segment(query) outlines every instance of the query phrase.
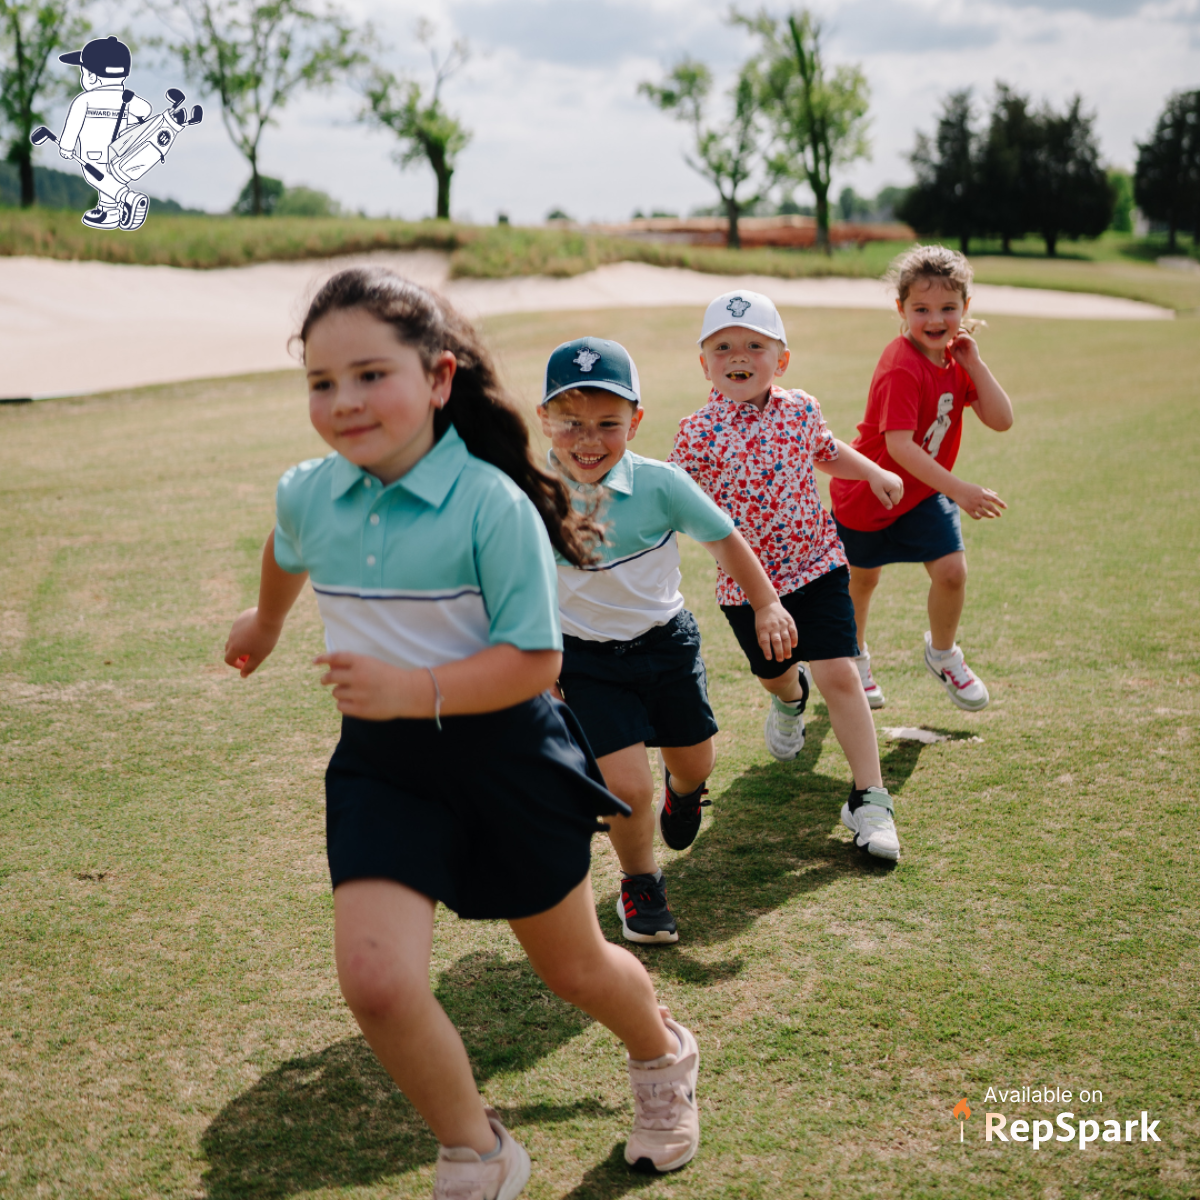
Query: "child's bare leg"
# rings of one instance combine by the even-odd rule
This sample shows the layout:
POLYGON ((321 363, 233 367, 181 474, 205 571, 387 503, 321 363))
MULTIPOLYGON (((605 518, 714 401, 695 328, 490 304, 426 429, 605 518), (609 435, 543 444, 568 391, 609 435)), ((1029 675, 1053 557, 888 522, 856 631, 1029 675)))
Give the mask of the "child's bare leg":
POLYGON ((871 600, 882 575, 882 568, 860 568, 850 565, 849 592, 854 609, 856 624, 858 646, 861 654, 865 643, 865 635, 871 600))
POLYGON ((771 679, 759 677, 760 684, 771 694, 786 702, 790 703, 800 700, 803 694, 803 690, 799 680, 801 667, 801 663, 797 662, 782 675, 771 679))
POLYGON ((686 747, 662 747, 661 753, 670 777, 671 786, 677 795, 685 796, 693 792, 707 780, 715 765, 715 752, 713 741, 710 737, 701 743, 686 747))
POLYGON ((924 564, 931 580, 928 603, 932 649, 943 651, 951 650, 955 644, 959 624, 965 601, 967 566, 964 552, 959 551, 924 564))
POLYGON ((857 668, 850 658, 813 660, 810 665, 815 683, 826 702, 833 731, 846 756, 852 772, 856 789, 882 786, 877 735, 869 706, 857 668))
POLYGON ((644 744, 639 743, 596 759, 608 789, 633 809, 630 817, 614 816, 605 819, 610 825, 610 839, 625 875, 655 874, 658 870, 653 851, 655 824, 653 807, 654 785, 644 744))
POLYGON ((341 990, 363 1033, 387 1072, 429 1125, 437 1140, 444 1146, 470 1147, 482 1155, 495 1149, 496 1136, 487 1121, 462 1040, 429 988, 429 967, 435 904, 430 898, 391 880, 369 879, 344 882, 335 889, 335 956, 341 990))
POLYGON ((633 1060, 649 1061, 680 1050, 675 1037, 664 1024, 650 978, 641 963, 627 951, 605 940, 598 924, 589 875, 554 908, 535 916, 509 922, 536 972, 556 995, 600 1021, 623 1042, 633 1060))

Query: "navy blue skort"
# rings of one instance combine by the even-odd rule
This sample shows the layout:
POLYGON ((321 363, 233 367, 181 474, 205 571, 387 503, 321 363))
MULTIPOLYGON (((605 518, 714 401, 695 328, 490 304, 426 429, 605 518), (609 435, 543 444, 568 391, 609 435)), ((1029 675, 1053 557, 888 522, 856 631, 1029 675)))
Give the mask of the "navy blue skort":
POLYGON ((326 825, 329 866, 333 887, 355 878, 393 879, 439 901, 466 919, 517 919, 549 910, 585 879, 590 863, 590 842, 600 816, 629 813, 629 808, 609 792, 572 712, 562 703, 545 693, 519 705, 492 713, 443 717, 441 732, 432 720, 399 719, 382 722, 343 717, 341 737, 326 771, 326 825))

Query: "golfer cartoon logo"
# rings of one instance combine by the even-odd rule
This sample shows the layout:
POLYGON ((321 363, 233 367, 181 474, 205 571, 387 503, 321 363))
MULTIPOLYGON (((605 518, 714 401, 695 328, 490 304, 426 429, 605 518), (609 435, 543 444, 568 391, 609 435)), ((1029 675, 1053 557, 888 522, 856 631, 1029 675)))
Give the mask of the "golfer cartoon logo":
POLYGON ((734 296, 726 307, 728 311, 730 311, 734 318, 740 320, 752 306, 751 303, 740 296, 734 296))
POLYGON ((185 96, 177 87, 166 90, 167 108, 155 115, 151 103, 125 87, 132 67, 130 49, 116 37, 88 41, 82 50, 60 55, 60 62, 79 66, 82 91, 72 102, 58 138, 47 126, 39 126, 30 136, 35 146, 54 140, 62 157, 80 164, 86 182, 98 191, 97 205, 82 216, 82 224, 95 229, 137 230, 146 220, 149 199, 131 186, 152 168, 162 163, 184 127, 201 123, 203 108, 195 105, 189 114, 184 107, 185 96))

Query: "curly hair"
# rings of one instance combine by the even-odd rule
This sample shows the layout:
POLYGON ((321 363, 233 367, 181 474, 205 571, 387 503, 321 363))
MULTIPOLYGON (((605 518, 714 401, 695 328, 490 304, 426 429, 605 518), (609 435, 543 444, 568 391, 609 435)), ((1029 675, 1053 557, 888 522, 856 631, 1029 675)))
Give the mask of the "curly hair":
POLYGON ((555 549, 575 567, 589 565, 597 560, 595 546, 603 537, 591 513, 575 510, 564 482, 535 461, 525 419, 499 379, 490 355, 474 327, 443 299, 383 267, 353 267, 335 274, 319 289, 309 306, 297 338, 305 344, 315 324, 332 310, 361 309, 393 328, 399 341, 417 351, 427 372, 432 372, 440 355, 448 349, 458 363, 448 404, 435 412, 434 429, 438 439, 452 423, 471 454, 503 470, 533 502, 555 549))

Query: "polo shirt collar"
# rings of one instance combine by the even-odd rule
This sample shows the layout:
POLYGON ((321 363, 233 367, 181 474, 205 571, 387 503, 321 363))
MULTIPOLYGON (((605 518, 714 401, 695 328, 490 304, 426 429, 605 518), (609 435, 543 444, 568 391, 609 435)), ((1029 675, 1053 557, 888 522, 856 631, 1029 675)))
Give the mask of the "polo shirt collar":
MULTIPOLYGON (((441 506, 467 462, 470 454, 452 424, 434 446, 410 471, 385 489, 402 489, 435 509, 441 506)), ((344 496, 360 481, 371 479, 373 488, 377 481, 366 471, 336 453, 331 477, 331 499, 336 500, 344 496)))
POLYGON ((634 469, 628 450, 613 468, 596 484, 584 484, 574 480, 562 466, 555 453, 551 449, 547 454, 549 466, 557 472, 571 489, 577 491, 596 486, 602 486, 614 492, 625 495, 631 495, 634 487, 634 469))
POLYGON ((709 402, 718 402, 733 412, 753 411, 757 413, 766 413, 772 405, 787 397, 787 391, 780 386, 772 384, 767 402, 761 410, 757 410, 749 402, 739 402, 729 399, 718 389, 714 387, 709 402))

